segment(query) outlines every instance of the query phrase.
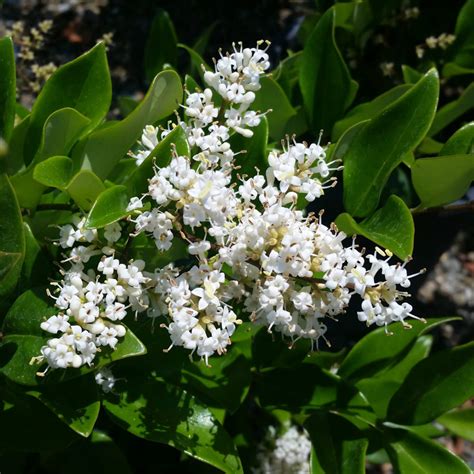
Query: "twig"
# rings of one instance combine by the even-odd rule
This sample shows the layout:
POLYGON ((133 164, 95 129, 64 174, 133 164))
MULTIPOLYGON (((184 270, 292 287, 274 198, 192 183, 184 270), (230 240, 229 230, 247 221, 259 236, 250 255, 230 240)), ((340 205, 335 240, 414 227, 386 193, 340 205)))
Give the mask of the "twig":
POLYGON ((423 214, 455 214, 462 213, 468 211, 474 211, 474 201, 470 201, 470 202, 458 204, 444 206, 440 206, 429 208, 417 209, 419 208, 411 209, 412 214, 416 215, 423 214))

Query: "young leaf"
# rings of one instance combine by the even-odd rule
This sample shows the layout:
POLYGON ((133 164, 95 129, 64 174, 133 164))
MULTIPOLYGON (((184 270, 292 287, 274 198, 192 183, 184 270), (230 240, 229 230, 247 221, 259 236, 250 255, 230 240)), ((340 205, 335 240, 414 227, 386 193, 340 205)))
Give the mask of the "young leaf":
POLYGON ((401 323, 395 323, 390 325, 390 331, 393 335, 388 336, 383 328, 376 329, 365 336, 361 340, 356 343, 342 363, 338 371, 338 375, 351 381, 354 381, 369 377, 388 365, 392 364, 398 361, 399 356, 406 353, 414 343, 417 337, 424 334, 433 328, 439 325, 456 319, 457 318, 429 318, 426 323, 416 320, 410 321, 411 329, 405 329, 401 323))
POLYGON ((33 157, 40 143, 43 126, 46 120, 52 113, 61 108, 70 107, 75 109, 91 121, 87 130, 91 130, 100 123, 108 111, 111 100, 111 82, 104 45, 100 43, 85 54, 61 67, 49 78, 35 102, 31 114, 30 124, 28 132, 28 139, 25 145, 25 151, 27 158, 27 163, 33 157))
POLYGON ((157 75, 153 81, 143 101, 125 118, 121 121, 96 131, 89 135, 82 147, 77 147, 78 149, 73 155, 74 162, 82 163, 82 167, 91 169, 99 178, 105 179, 118 161, 124 157, 141 134, 144 127, 148 124, 152 124, 169 115, 175 110, 182 98, 182 86, 178 75, 173 71, 167 70, 157 75))
POLYGON ((15 117, 16 91, 16 80, 15 61, 13 43, 10 37, 5 37, 0 40, 0 137, 7 141, 10 139, 13 129, 15 117))
POLYGON ((21 271, 25 250, 25 241, 23 224, 20 210, 15 193, 6 174, 0 174, 0 207, 2 215, 0 222, 0 298, 5 299, 16 287, 21 271))
POLYGON ((439 155, 443 156, 447 155, 468 154, 474 154, 474 122, 470 122, 462 127, 453 134, 444 145, 440 151, 439 150, 439 155))
POLYGON ((437 112, 428 133, 430 137, 434 136, 451 123, 459 118, 474 107, 474 83, 471 83, 464 91, 460 97, 440 108, 437 112))
POLYGON ((117 185, 106 189, 98 196, 93 206, 88 215, 85 226, 88 228, 102 228, 125 217, 128 213, 127 208, 129 201, 126 187, 122 185, 117 185))
POLYGON ((395 394, 390 403, 388 411, 388 419, 401 424, 423 424, 431 421, 449 410, 458 406, 466 400, 474 396, 474 386, 472 382, 474 378, 474 342, 437 353, 421 361, 410 371, 403 384, 395 394))
POLYGON ((421 201, 421 208, 432 207, 450 203, 460 198, 465 194, 474 178, 474 154, 466 155, 452 155, 429 158, 417 159, 411 169, 413 185, 421 201))
POLYGON ((415 69, 407 65, 402 65, 402 71, 404 82, 407 84, 415 84, 420 79, 423 77, 423 74, 415 69))
POLYGON ((377 207, 382 191, 391 173, 399 164, 407 153, 413 150, 421 141, 425 135, 432 121, 437 104, 439 83, 436 70, 432 69, 424 77, 399 99, 383 110, 359 129, 348 146, 344 159, 344 203, 346 210, 354 217, 364 217, 370 215, 377 207))
POLYGON ((351 78, 347 67, 337 47, 335 39, 335 22, 336 10, 332 7, 320 18, 304 47, 299 79, 305 107, 311 129, 315 132, 322 130, 329 134, 334 124, 343 114, 352 102, 357 90, 357 84, 351 78))
POLYGON ((27 391, 27 394, 39 400, 46 406, 62 421, 66 424, 74 431, 83 437, 87 437, 91 434, 99 414, 100 406, 100 402, 98 392, 98 387, 96 383, 94 374, 91 374, 73 379, 54 386, 45 386, 40 389, 27 391))
POLYGON ((225 472, 242 473, 242 466, 236 449, 230 437, 208 409, 187 392, 182 389, 150 377, 146 379, 129 377, 121 385, 118 397, 114 394, 102 403, 114 422, 136 436, 149 440, 170 445, 225 472))
POLYGON ((385 205, 363 221, 358 224, 349 214, 345 213, 338 216, 335 222, 338 228, 349 236, 356 234, 362 235, 384 248, 388 249, 401 259, 404 260, 412 254, 414 241, 414 225, 413 218, 410 211, 404 202, 396 196, 390 196, 385 205))
POLYGON ((390 458, 395 468, 397 473, 404 474, 469 474, 471 471, 467 465, 458 457, 437 443, 429 440, 410 431, 392 428, 390 430, 386 428, 384 434, 385 445, 390 458))
POLYGON ((332 140, 337 141, 344 132, 353 126, 358 123, 372 118, 377 115, 388 106, 397 100, 413 86, 404 84, 396 86, 372 100, 372 101, 360 104, 349 111, 344 118, 336 122, 332 130, 332 140))
POLYGON ((73 162, 68 156, 53 156, 36 165, 33 172, 33 178, 38 182, 48 187, 54 187, 63 190, 67 187, 73 175, 73 162))
POLYGON ((365 456, 368 445, 368 440, 363 433, 348 421, 341 417, 329 413, 319 412, 314 414, 305 421, 304 425, 311 438, 313 449, 313 454, 311 460, 311 470, 312 474, 324 474, 332 472, 340 474, 363 474, 366 472, 365 467, 365 456))
POLYGON ((145 53, 144 62, 147 81, 151 81, 158 73, 162 71, 164 65, 168 64, 175 67, 177 60, 177 38, 173 24, 167 12, 159 8, 152 23, 150 32, 148 36, 145 48, 145 53))
POLYGON ((105 186, 98 176, 89 170, 83 169, 73 176, 65 189, 65 190, 82 210, 88 211, 92 206, 99 195, 105 190, 105 186))

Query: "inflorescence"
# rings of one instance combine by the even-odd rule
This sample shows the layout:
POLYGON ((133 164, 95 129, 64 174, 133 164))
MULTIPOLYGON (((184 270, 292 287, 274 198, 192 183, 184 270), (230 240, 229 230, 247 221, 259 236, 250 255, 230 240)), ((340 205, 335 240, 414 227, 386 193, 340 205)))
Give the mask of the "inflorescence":
MULTIPOLYGON (((268 46, 261 42, 254 48, 243 48, 241 44, 215 61, 215 71, 205 71, 204 79, 208 87, 202 91, 188 92, 184 107, 184 119, 176 124, 184 130, 192 152, 191 157, 174 154, 168 166, 155 168, 145 195, 132 198, 128 208, 130 218, 109 225, 103 230, 85 229, 83 217, 61 228, 59 244, 66 252, 64 261, 70 264, 57 286, 54 298, 59 313, 42 323, 41 328, 55 336, 42 349, 35 362, 46 362, 50 368, 78 367, 93 364, 97 352, 106 347, 114 349, 127 332, 122 322, 127 315, 144 313, 151 318, 159 318, 170 337, 170 347, 181 346, 207 361, 211 355, 225 353, 236 328, 244 318, 278 332, 291 341, 308 338, 317 350, 321 339, 326 340, 326 321, 344 313, 352 297, 359 297, 362 303, 357 317, 368 325, 384 326, 413 317, 411 305, 402 301, 414 275, 408 275, 404 263, 391 263, 391 254, 378 249, 368 256, 352 239, 346 246, 347 236, 333 225, 327 227, 322 221, 322 214, 305 214, 298 198, 312 202, 335 184, 334 173, 341 169, 338 163, 327 159, 325 149, 318 143, 308 144, 286 139, 281 150, 270 151, 267 170, 256 170, 252 176, 238 174, 238 162, 246 157, 234 153, 228 140, 234 132, 250 138, 265 114, 250 108, 260 87, 260 78, 269 67, 268 46), (156 252, 166 252, 180 240, 187 246, 188 263, 152 268, 144 260, 124 260, 126 255, 115 248, 117 242, 140 236, 156 245, 156 252), (131 236, 123 229, 131 224, 134 228, 131 236)), ((139 150, 131 154, 138 167, 171 129, 161 130, 150 125, 144 129, 139 150)))

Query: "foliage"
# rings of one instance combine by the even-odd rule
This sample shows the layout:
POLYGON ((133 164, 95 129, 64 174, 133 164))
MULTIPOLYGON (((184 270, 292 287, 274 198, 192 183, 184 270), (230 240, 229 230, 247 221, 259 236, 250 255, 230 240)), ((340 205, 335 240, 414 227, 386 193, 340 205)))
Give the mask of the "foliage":
MULTIPOLYGON (((54 226, 71 224, 77 212, 87 216, 83 226, 102 235, 106 227, 120 221, 132 235, 130 198, 144 194, 155 169, 166 167, 174 155, 190 156, 190 147, 182 127, 171 129, 138 166, 127 153, 138 154, 136 144, 147 125, 163 126, 176 114, 182 117, 183 83, 191 93, 206 86, 200 64, 211 29, 192 47, 179 44, 173 23, 166 12, 158 10, 146 44, 144 73, 150 84, 147 94, 119 121, 106 120, 113 95, 105 48, 101 44, 59 69, 49 78, 26 117, 18 117, 15 106, 15 64, 11 39, 0 39, 0 320, 2 324, 0 354, 0 468, 27 453, 46 453, 65 467, 72 452, 98 457, 93 467, 80 458, 86 472, 101 472, 100 463, 108 463, 112 452, 117 472, 131 472, 119 446, 133 437, 171 446, 183 453, 182 466, 208 473, 206 464, 228 473, 247 472, 256 462, 256 447, 262 440, 261 428, 254 428, 253 417, 283 429, 290 421, 305 428, 312 443, 311 472, 364 473, 367 459, 388 458, 398 473, 470 473, 469 467, 434 439, 450 432, 473 440, 472 409, 458 408, 474 395, 474 343, 442 350, 432 346, 435 327, 457 318, 429 318, 396 323, 370 332, 348 350, 312 352, 307 340, 296 340, 289 349, 250 321, 238 326, 227 355, 211 357, 209 365, 188 358, 181 347, 167 353, 168 339, 154 319, 134 318, 129 307, 126 333, 114 350, 104 347, 91 366, 51 370, 44 376, 32 362, 49 339, 39 325, 58 312, 44 285, 59 278, 54 262, 62 259, 51 239, 59 238, 54 226), (112 390, 103 392, 95 378, 111 369, 116 383, 112 390), (190 63, 186 70, 181 67, 179 52, 190 63)), ((440 81, 469 77, 474 72, 474 37, 469 27, 474 1, 468 0, 458 15, 455 43, 436 61, 402 69, 406 84, 396 84, 374 97, 357 95, 357 85, 343 55, 348 42, 361 53, 378 23, 391 16, 380 2, 337 3, 307 18, 302 29, 303 45, 264 75, 255 99, 256 109, 266 113, 250 137, 235 132, 229 139, 233 150, 242 152, 240 168, 232 172, 235 184, 239 174, 252 176, 268 167, 267 154, 286 133, 295 133, 298 140, 331 138, 335 143, 327 148, 328 160, 343 160, 343 210, 334 223, 348 235, 360 235, 406 261, 414 253, 414 214, 461 199, 474 179, 474 122, 463 123, 464 113, 474 107, 472 82, 457 99, 439 105, 440 81), (407 175, 409 191, 390 182, 397 172, 407 175)), ((133 243, 128 235, 116 245, 128 259, 143 259, 159 268, 177 260, 190 266, 184 232, 163 255, 138 237, 133 243)), ((307 204, 300 194, 297 207, 307 204)), ((240 318, 245 308, 236 309, 240 318)))

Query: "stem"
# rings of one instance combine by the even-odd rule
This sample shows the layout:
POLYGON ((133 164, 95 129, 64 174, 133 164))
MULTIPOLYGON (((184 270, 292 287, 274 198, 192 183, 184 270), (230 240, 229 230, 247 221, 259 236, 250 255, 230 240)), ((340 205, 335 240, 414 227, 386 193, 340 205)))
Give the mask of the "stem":
POLYGON ((224 121, 224 115, 228 105, 229 105, 229 102, 224 99, 222 99, 221 105, 219 110, 218 113, 217 120, 220 126, 221 125, 222 125, 224 121))
POLYGON ((411 209, 412 215, 425 214, 455 214, 462 213, 466 211, 474 211, 474 201, 470 201, 470 202, 452 205, 432 207, 433 208, 416 209, 411 209))

